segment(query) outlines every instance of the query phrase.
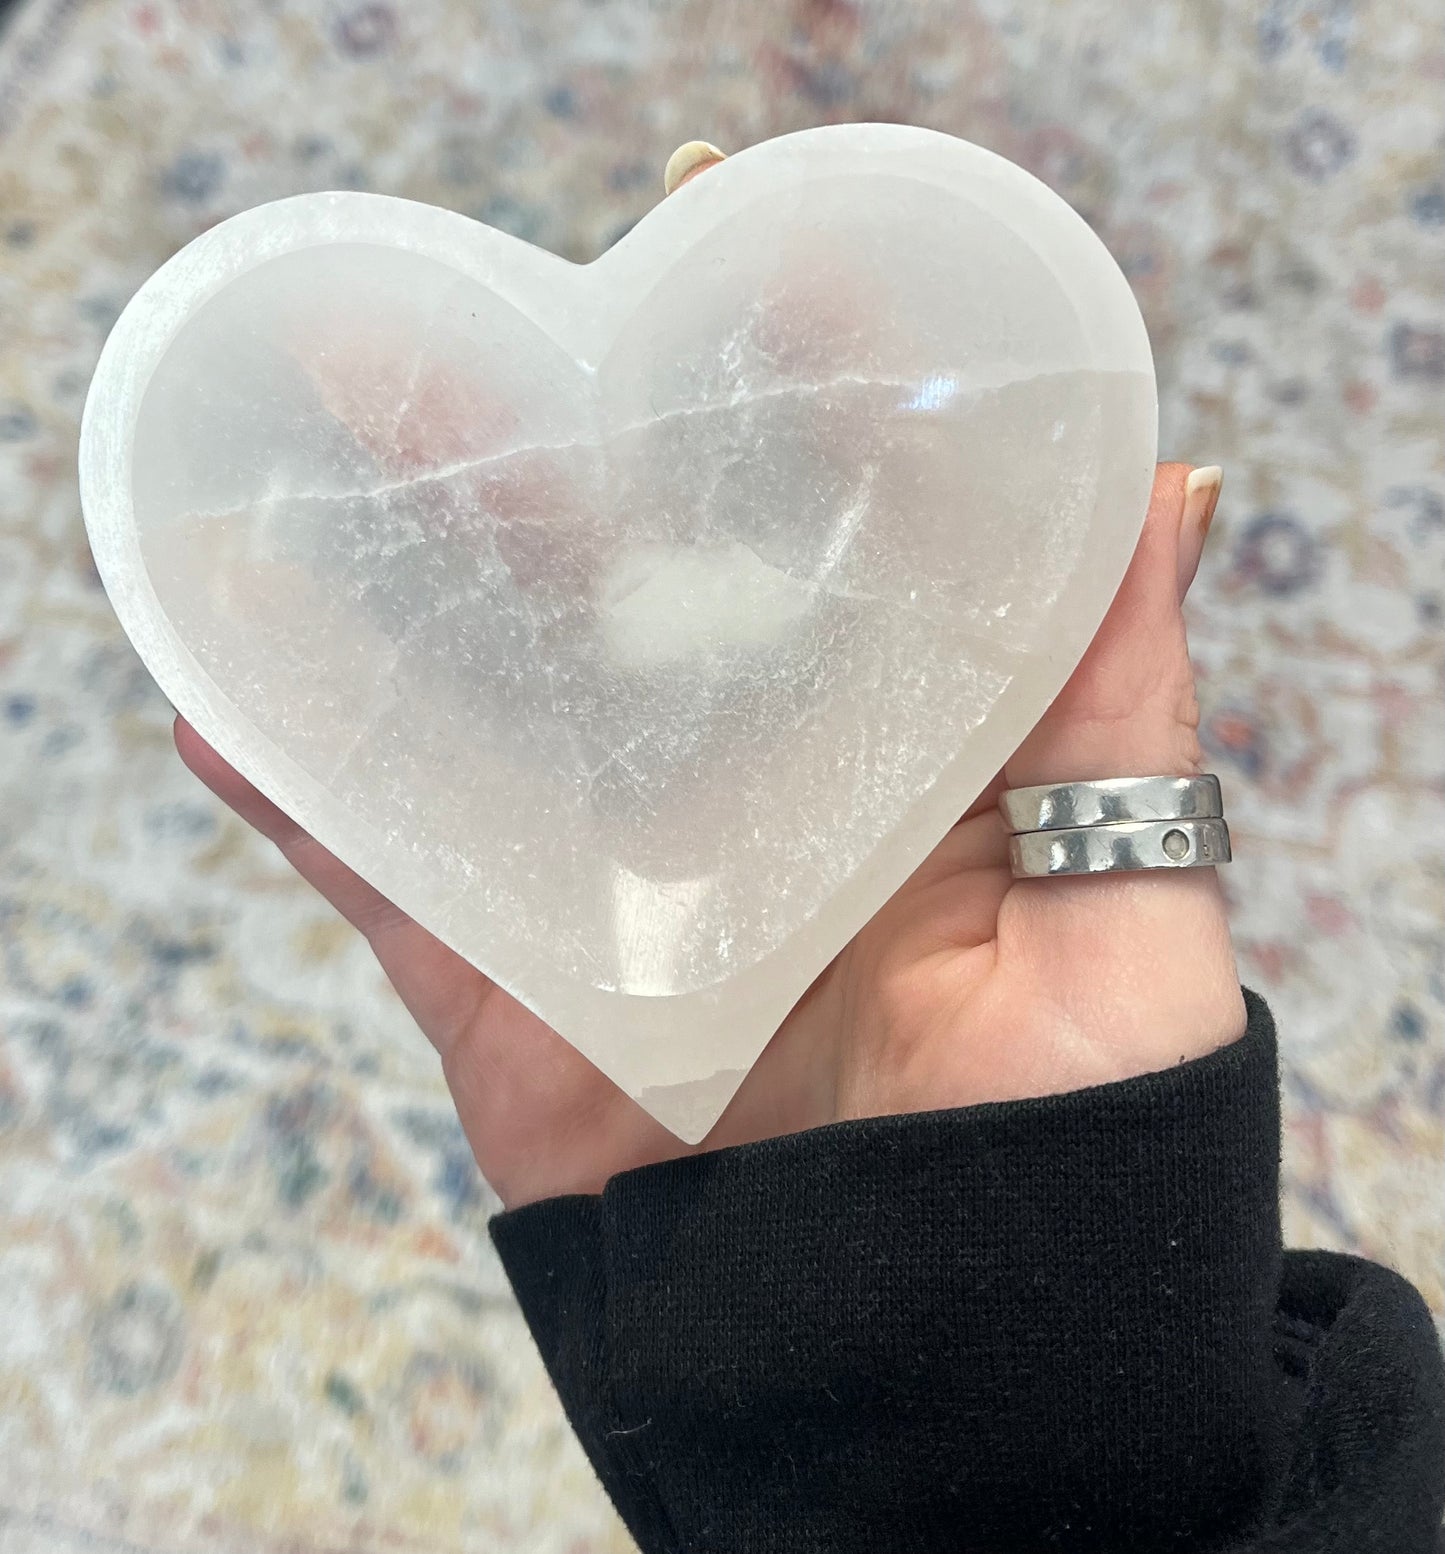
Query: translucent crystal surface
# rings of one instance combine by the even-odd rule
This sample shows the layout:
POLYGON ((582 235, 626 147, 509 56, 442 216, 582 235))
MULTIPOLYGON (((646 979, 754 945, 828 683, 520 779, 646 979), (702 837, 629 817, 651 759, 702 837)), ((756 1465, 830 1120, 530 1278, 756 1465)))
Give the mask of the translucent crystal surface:
POLYGON ((122 621, 168 696, 223 754, 359 872, 543 1017, 666 1124, 692 1139, 705 1132, 801 991, 932 847, 1040 714, 1082 654, 1126 566, 1145 509, 1155 450, 1155 389, 1147 338, 1124 278, 1080 218, 1023 171, 963 142, 902 126, 852 126, 796 134, 746 151, 684 187, 595 263, 577 267, 454 214, 374 195, 310 195, 249 211, 200 237, 142 288, 108 342, 86 409, 81 486, 96 559, 122 621))

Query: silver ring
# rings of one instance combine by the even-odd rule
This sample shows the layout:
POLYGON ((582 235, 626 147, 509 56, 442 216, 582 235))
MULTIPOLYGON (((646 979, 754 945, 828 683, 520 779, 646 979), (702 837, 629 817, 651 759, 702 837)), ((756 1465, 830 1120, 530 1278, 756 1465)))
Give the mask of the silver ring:
POLYGON ((1229 830, 1223 819, 1187 817, 1030 832, 1009 837, 1010 861, 1016 879, 1148 870, 1211 867, 1231 861, 1229 830))
POLYGON ((1184 777, 1159 776, 1119 778, 1052 784, 1009 790, 1000 795, 999 807, 1011 832, 1021 833, 1158 820, 1220 818, 1223 814, 1220 784, 1216 776, 1208 774, 1184 777))

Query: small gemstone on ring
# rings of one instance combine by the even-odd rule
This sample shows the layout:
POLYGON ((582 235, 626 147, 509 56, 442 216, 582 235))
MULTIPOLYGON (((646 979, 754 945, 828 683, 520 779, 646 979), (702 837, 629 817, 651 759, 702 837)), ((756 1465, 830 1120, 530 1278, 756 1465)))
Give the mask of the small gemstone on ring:
POLYGON ((1165 855, 1172 861, 1178 862, 1184 860, 1190 852, 1190 839, 1184 831, 1172 828, 1162 839, 1162 845, 1165 855))

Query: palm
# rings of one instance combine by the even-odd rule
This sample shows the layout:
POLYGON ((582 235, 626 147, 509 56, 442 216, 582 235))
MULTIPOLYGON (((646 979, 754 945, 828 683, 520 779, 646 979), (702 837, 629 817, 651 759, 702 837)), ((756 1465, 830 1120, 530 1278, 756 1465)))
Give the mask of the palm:
MULTIPOLYGON (((1059 1091, 1161 1067, 1220 1045, 1242 1030, 1243 1014, 1219 891, 1213 871, 1090 880, 1011 881, 994 784, 799 1001, 702 1147, 720 1147, 863 1115, 948 1107, 1059 1091)), ((439 1051, 463 1123, 484 1173, 509 1206, 564 1192, 595 1191, 617 1171, 690 1152, 549 1028, 373 890, 235 773, 183 723, 177 741, 187 763, 241 815, 262 830, 368 939, 396 989, 439 1051)), ((1144 534, 1126 582, 1075 677, 999 777, 1008 784, 1197 769, 1193 686, 1179 605, 1180 527, 1186 467, 1162 466, 1144 534)))

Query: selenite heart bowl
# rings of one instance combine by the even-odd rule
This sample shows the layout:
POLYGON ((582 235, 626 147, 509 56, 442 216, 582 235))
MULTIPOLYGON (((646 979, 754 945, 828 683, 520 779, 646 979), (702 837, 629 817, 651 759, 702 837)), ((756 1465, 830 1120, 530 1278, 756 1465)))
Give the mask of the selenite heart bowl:
POLYGON ((309 194, 244 212, 193 241, 141 287, 106 343, 86 407, 81 450, 82 497, 95 558, 120 620, 163 691, 218 752, 362 876, 545 1020, 680 1137, 702 1138, 798 997, 936 844, 1037 720, 1081 657, 1125 571, 1147 506, 1156 449, 1156 393, 1148 338, 1126 280, 1086 223, 1033 176, 981 148, 920 128, 860 125, 811 130, 752 147, 690 182, 593 263, 579 266, 446 210, 364 193, 309 194))

